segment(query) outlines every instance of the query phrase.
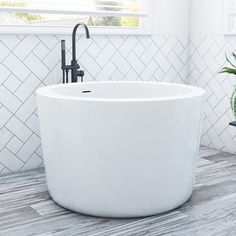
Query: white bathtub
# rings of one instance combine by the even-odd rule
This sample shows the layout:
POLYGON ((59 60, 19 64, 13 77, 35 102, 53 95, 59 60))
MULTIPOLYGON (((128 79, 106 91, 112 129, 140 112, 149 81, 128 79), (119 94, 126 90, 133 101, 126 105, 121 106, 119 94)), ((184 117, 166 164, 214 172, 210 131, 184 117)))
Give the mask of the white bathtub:
POLYGON ((106 217, 138 217, 152 215, 174 209, 188 200, 192 192, 199 146, 204 90, 195 87, 173 84, 149 82, 92 82, 50 86, 37 90, 38 107, 48 188, 51 196, 55 201, 64 207, 80 213, 106 217))

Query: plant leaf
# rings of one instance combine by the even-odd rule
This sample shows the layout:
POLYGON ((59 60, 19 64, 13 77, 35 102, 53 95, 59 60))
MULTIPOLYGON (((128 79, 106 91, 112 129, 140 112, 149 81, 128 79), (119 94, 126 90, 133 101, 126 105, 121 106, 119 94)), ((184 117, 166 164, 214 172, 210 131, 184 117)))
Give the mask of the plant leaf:
POLYGON ((227 54, 225 54, 227 62, 228 61, 235 69, 236 67, 232 62, 231 62, 227 56, 227 54))
POLYGON ((235 60, 236 60, 236 54, 233 52, 232 54, 235 60))
POLYGON ((231 68, 226 67, 222 68, 222 70, 218 73, 227 73, 236 75, 236 68, 231 68))

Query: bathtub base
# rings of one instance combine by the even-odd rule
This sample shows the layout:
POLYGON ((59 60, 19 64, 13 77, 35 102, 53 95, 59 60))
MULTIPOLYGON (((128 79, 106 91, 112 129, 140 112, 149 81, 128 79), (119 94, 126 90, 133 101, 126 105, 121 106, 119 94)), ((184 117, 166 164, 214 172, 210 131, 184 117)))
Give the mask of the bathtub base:
MULTIPOLYGON (((56 195, 58 194, 51 193, 49 189, 49 193, 54 202, 66 209, 78 213, 90 216, 98 217, 111 218, 134 218, 147 217, 152 216, 170 211, 175 209, 179 207, 188 201, 192 194, 192 190, 188 193, 186 193, 186 196, 182 199, 180 199, 174 203, 172 202, 169 206, 163 207, 157 204, 158 205, 152 206, 151 206, 149 210, 145 209, 141 210, 137 210, 134 206, 131 210, 130 207, 124 203, 122 203, 122 209, 118 212, 116 212, 116 209, 108 209, 104 206, 100 208, 95 209, 91 207, 91 208, 80 206, 79 201, 79 199, 77 204, 73 205, 72 206, 71 201, 70 199, 64 200, 66 199, 61 199, 56 195)), ((137 208, 139 207, 138 205, 137 208)))

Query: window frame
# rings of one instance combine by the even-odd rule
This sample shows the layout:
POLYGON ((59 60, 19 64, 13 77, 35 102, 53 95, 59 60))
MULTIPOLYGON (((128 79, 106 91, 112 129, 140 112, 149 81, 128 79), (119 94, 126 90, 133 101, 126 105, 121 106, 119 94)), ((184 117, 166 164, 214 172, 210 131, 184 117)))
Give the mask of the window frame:
MULTIPOLYGON (((236 35, 236 28, 235 30, 231 30, 230 27, 230 14, 233 14, 231 13, 230 13, 229 4, 229 0, 225 0, 224 3, 224 35, 228 36, 235 35, 236 35)), ((236 18, 236 11, 234 14, 236 18)))
MULTIPOLYGON (((142 5, 143 11, 140 13, 125 13, 123 14, 115 12, 112 13, 112 16, 139 16, 142 22, 139 28, 126 27, 122 27, 99 26, 91 26, 89 27, 91 35, 151 35, 151 19, 152 0, 143 0, 142 5)), ((71 34, 72 32, 73 26, 51 26, 29 25, 0 25, 0 34, 63 34, 71 34)), ((89 13, 94 13, 94 15, 107 16, 101 11, 94 12, 88 11, 81 11, 82 15, 85 15, 89 13)), ((3 7, 9 10, 15 7, 3 7)), ((62 15, 62 11, 58 11, 56 10, 54 14, 57 12, 62 15)), ((71 11, 71 15, 75 14, 75 11, 71 11)), ((70 13, 68 10, 67 12, 68 16, 70 13)), ((33 9, 32 9, 31 13, 34 12, 33 9)))

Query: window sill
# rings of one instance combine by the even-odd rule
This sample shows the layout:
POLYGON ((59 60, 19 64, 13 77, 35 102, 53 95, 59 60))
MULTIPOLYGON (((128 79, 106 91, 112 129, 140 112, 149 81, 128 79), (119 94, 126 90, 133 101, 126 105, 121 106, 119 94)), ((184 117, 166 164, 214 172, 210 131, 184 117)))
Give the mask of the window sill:
POLYGON ((223 32, 224 36, 236 36, 236 32, 224 32, 224 34, 223 32))
MULTIPOLYGON (((57 27, 49 26, 0 26, 0 34, 25 34, 29 35, 30 34, 41 34, 39 35, 46 34, 56 34, 63 35, 72 34, 73 26, 67 27, 63 27, 55 26, 57 27)), ((153 33, 142 28, 140 29, 130 28, 116 29, 118 28, 97 27, 90 27, 90 31, 91 35, 149 35, 149 36, 153 34, 153 33)), ((79 30, 78 33, 80 32, 79 30)))

